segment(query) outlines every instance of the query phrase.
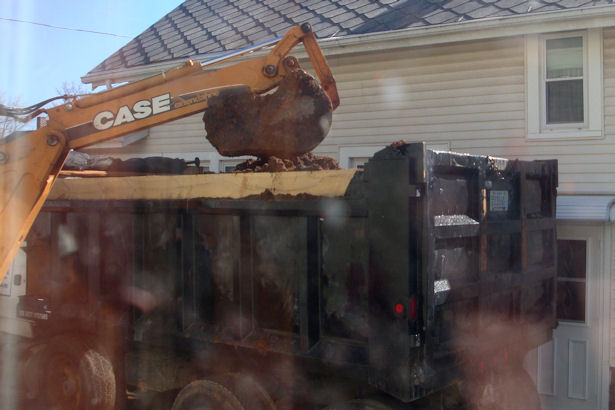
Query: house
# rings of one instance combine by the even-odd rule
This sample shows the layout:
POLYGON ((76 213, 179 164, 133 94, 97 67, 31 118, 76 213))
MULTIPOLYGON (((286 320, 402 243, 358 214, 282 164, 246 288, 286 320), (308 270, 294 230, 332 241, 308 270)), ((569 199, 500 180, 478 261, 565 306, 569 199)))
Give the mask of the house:
MULTIPOLYGON (((526 159, 559 159, 558 220, 559 271, 558 288, 558 314, 560 321, 552 342, 529 354, 526 366, 536 383, 544 408, 606 409, 615 398, 615 310, 614 272, 615 268, 615 45, 615 6, 609 1, 573 0, 345 0, 335 1, 187 0, 84 76, 83 83, 110 86, 160 73, 188 59, 205 60, 284 34, 291 26, 310 21, 336 78, 342 103, 334 114, 332 132, 314 152, 336 158, 343 167, 357 167, 376 151, 395 141, 426 141, 431 148, 526 159)), ((224 171, 239 161, 219 156, 206 140, 200 114, 156 127, 144 133, 94 147, 88 152, 130 156, 161 155, 190 159, 196 156, 213 171, 224 171)))

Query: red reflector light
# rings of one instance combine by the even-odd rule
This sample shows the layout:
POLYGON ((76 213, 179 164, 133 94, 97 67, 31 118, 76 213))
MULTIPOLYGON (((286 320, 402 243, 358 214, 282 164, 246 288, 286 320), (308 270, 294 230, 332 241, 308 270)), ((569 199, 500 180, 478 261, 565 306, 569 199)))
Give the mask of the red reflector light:
POLYGON ((394 308, 395 312, 400 315, 402 314, 404 310, 404 306, 400 303, 397 303, 394 308))
POLYGON ((410 320, 416 320, 417 316, 417 301, 415 296, 412 296, 410 299, 410 312, 409 316, 410 320))

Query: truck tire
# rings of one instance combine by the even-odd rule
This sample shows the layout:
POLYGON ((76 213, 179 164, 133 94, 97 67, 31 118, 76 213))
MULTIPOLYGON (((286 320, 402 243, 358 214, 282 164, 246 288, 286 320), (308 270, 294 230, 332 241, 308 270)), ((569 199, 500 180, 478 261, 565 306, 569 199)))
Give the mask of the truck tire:
POLYGON ((339 409, 350 410, 388 410, 392 409, 391 405, 376 399, 369 399, 355 399, 343 404, 339 409))
POLYGON ((44 358, 46 345, 40 343, 28 347, 24 352, 24 356, 21 363, 21 387, 22 397, 19 398, 24 402, 23 407, 30 407, 32 402, 36 401, 39 398, 41 390, 41 378, 40 371, 44 358))
POLYGON ((230 409, 261 410, 274 410, 276 407, 273 401, 265 389, 249 374, 230 373, 214 376, 208 380, 199 380, 191 383, 182 389, 178 395, 173 406, 173 410, 180 409, 209 408, 215 409, 219 408, 230 409))
POLYGON ((244 408, 237 397, 227 388, 221 384, 210 380, 196 380, 184 387, 177 396, 172 406, 172 410, 218 409, 222 410, 243 410, 244 408))
POLYGON ((116 393, 115 377, 111 363, 101 354, 75 338, 62 335, 51 340, 44 350, 41 366, 41 392, 40 397, 43 405, 51 409, 85 409, 102 410, 113 409, 115 405, 116 393))
POLYGON ((273 410, 277 408, 270 396, 257 380, 249 374, 234 373, 221 376, 215 379, 229 388, 238 399, 242 405, 247 410, 273 410))

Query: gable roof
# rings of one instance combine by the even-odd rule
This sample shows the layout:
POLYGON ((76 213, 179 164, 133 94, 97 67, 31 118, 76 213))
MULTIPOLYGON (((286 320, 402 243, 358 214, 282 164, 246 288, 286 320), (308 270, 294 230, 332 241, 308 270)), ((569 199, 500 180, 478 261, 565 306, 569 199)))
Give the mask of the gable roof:
POLYGON ((342 37, 361 34, 386 32, 410 28, 430 27, 484 19, 525 15, 585 8, 610 4, 610 0, 284 0, 187 0, 90 71, 88 75, 181 59, 201 59, 248 47, 270 39, 280 37, 292 27, 305 22, 310 22, 316 35, 320 38, 342 37))

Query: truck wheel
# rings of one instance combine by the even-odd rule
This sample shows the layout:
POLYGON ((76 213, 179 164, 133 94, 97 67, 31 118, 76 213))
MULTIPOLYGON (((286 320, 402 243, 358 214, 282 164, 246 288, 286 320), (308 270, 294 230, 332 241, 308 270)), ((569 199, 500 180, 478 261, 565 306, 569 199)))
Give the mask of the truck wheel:
POLYGON ((349 410, 389 410, 392 408, 389 404, 381 402, 380 400, 374 399, 356 399, 348 402, 344 404, 342 408, 349 410))
MULTIPOLYGON (((374 394, 364 397, 356 398, 341 402, 332 404, 326 407, 326 410, 389 410, 404 409, 408 408, 395 399, 381 394, 374 394)), ((417 409, 427 408, 432 409, 433 407, 418 406, 417 409)), ((414 406, 410 408, 414 408, 414 406)))
POLYGON ((216 409, 224 410, 242 410, 244 409, 239 400, 231 391, 221 384, 210 380, 196 380, 187 385, 179 392, 172 406, 172 410, 216 409))
POLYGON ((213 408, 256 410, 273 410, 277 408, 267 392, 251 375, 245 374, 223 374, 214 376, 211 380, 199 380, 191 383, 184 388, 178 395, 173 406, 173 410, 181 404, 183 406, 176 409, 213 408), (190 402, 190 407, 183 404, 190 402))
POLYGON ((274 410, 276 407, 273 401, 265 389, 249 374, 234 373, 222 375, 215 379, 229 388, 238 399, 242 405, 247 410, 274 410))
POLYGON ((88 348, 85 344, 70 337, 57 337, 51 341, 44 351, 45 355, 42 361, 41 397, 45 406, 54 409, 88 409, 105 410, 114 408, 116 393, 115 377, 111 363, 104 356, 92 349, 88 348))
POLYGON ((34 401, 40 397, 41 387, 41 377, 40 373, 41 365, 44 360, 46 344, 37 344, 27 348, 21 363, 21 373, 22 397, 19 398, 24 402, 24 407, 29 407, 31 402, 34 401))

